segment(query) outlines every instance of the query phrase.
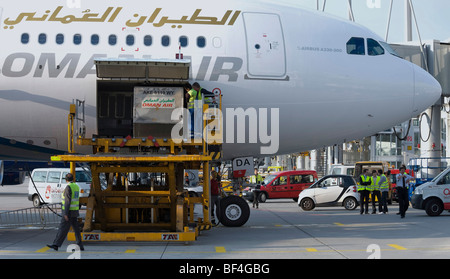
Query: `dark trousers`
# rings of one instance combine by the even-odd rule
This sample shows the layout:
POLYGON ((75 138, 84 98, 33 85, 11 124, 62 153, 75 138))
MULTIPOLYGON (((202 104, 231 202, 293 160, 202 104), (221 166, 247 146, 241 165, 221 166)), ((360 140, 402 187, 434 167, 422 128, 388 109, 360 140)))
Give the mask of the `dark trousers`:
POLYGON ((191 139, 194 135, 194 111, 193 107, 192 110, 190 107, 189 111, 190 117, 190 125, 189 130, 190 128, 190 133, 191 139))
POLYGON ((404 217, 409 205, 408 190, 407 188, 401 187, 396 187, 398 200, 399 206, 399 211, 401 216, 404 217))
POLYGON ((374 190, 371 195, 372 203, 373 214, 374 213, 376 213, 376 203, 375 199, 376 197, 378 201, 379 211, 380 212, 382 212, 381 199, 381 195, 380 191, 376 190, 374 190))
POLYGON ((254 194, 253 202, 253 206, 254 208, 256 204, 256 208, 259 208, 259 198, 261 191, 259 190, 253 190, 253 196, 254 194))
POLYGON ((61 220, 59 227, 58 232, 53 243, 53 245, 55 245, 59 247, 61 247, 64 241, 65 240, 71 226, 72 226, 73 229, 75 234, 77 244, 80 248, 83 247, 81 235, 78 222, 77 217, 69 217, 69 221, 66 221, 64 217, 62 217, 61 220))
POLYGON ((360 195, 360 211, 361 215, 365 210, 365 213, 368 213, 369 197, 370 191, 366 190, 361 190, 359 191, 360 195))
MULTIPOLYGON (((381 204, 382 212, 387 213, 388 211, 387 205, 388 191, 385 191, 381 192, 381 204)), ((381 210, 380 211, 381 213, 381 210)))

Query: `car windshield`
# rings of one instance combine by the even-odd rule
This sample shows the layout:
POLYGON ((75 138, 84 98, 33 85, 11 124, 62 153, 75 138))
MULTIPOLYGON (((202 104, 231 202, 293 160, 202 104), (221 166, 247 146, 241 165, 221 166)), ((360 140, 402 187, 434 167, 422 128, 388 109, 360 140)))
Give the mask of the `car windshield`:
POLYGON ((270 175, 266 177, 263 182, 265 184, 263 185, 268 185, 273 179, 277 177, 277 175, 270 175))
MULTIPOLYGON (((90 173, 91 172, 81 171, 76 171, 76 176, 75 181, 78 182, 88 182, 88 183, 92 181, 92 179, 90 173)), ((63 181, 64 179, 68 172, 63 172, 63 181)))
POLYGON ((92 179, 89 173, 85 171, 76 171, 76 181, 79 182, 91 182, 92 179))

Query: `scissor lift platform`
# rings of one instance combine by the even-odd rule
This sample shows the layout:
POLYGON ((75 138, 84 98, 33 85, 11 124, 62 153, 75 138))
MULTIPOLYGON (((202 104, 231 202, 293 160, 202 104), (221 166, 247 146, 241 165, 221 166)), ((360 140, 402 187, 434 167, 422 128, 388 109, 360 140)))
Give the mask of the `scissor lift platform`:
MULTIPOLYGON (((212 157, 201 155, 162 155, 164 156, 102 154, 88 155, 70 155, 52 156, 52 161, 77 162, 89 163, 92 175, 92 182, 90 196, 79 201, 87 204, 86 215, 83 230, 83 241, 194 241, 200 230, 211 228, 209 204, 209 163, 212 157), (189 197, 188 193, 183 189, 184 169, 203 168, 203 197, 189 197), (151 182, 145 185, 134 185, 129 181, 131 173, 136 174, 160 173, 165 185, 155 185, 151 182), (194 204, 202 204, 203 218, 195 219, 194 214, 194 204)), ((73 239, 73 233, 68 238, 73 239)))
MULTIPOLYGON (((221 104, 221 95, 219 102, 198 108, 202 114, 203 126, 208 133, 200 139, 183 138, 171 139, 171 132, 180 122, 172 119, 171 112, 176 109, 183 108, 184 88, 189 76, 190 60, 130 59, 100 59, 95 61, 97 68, 97 122, 98 134, 89 139, 85 137, 86 130, 84 118, 84 107, 78 108, 85 102, 77 100, 77 105, 71 105, 68 121, 68 155, 53 156, 51 161, 69 162, 73 171, 76 163, 89 164, 92 177, 91 191, 89 197, 80 199, 80 203, 88 205, 82 231, 83 241, 194 241, 201 230, 211 229, 210 213, 210 179, 209 174, 212 161, 220 159, 221 149, 222 138, 221 125, 208 125, 210 121, 218 120, 221 104), (184 189, 185 170, 197 169, 203 173, 203 194, 199 197, 190 197, 188 191, 184 189), (75 142, 80 146, 92 146, 92 154, 88 155, 75 154, 75 142), (203 214, 194 214, 194 206, 200 204, 203 214)), ((231 218, 237 219, 240 215, 235 213, 246 212, 242 222, 247 222, 249 209, 239 211, 239 205, 229 199, 231 203, 227 208, 227 212, 231 212, 231 218)), ((68 239, 73 241, 74 235, 70 232, 68 239)), ((248 208, 246 201, 238 200, 242 204, 248 208)), ((183 134, 188 132, 183 125, 183 134)))

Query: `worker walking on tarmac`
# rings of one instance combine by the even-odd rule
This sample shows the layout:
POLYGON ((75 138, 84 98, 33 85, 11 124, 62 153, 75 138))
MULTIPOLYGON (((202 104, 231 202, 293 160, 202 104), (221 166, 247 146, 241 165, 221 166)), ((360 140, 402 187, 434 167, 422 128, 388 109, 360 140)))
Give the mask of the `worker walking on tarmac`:
POLYGON ((80 189, 78 185, 72 181, 75 181, 72 173, 68 173, 65 178, 68 183, 69 183, 62 194, 62 217, 58 231, 55 239, 52 245, 46 245, 49 247, 57 251, 59 247, 61 247, 68 233, 71 226, 74 230, 77 244, 82 252, 84 248, 82 241, 80 230, 78 222, 79 212, 79 197, 80 189))
POLYGON ((408 188, 408 184, 413 178, 409 175, 406 172, 406 168, 403 164, 399 169, 400 173, 396 175, 396 188, 399 206, 399 213, 396 214, 402 216, 400 217, 404 219, 406 211, 409 205, 408 188))
POLYGON ((372 207, 372 214, 376 214, 376 201, 378 201, 379 211, 380 212, 382 211, 381 204, 381 198, 380 185, 381 176, 378 176, 378 172, 375 170, 373 170, 372 173, 372 182, 370 186, 371 187, 372 195, 371 193, 372 207))
POLYGON ((260 187, 262 183, 263 180, 261 175, 258 173, 258 169, 256 167, 254 170, 254 176, 253 174, 250 178, 250 183, 252 184, 256 184, 256 185, 253 191, 253 196, 254 194, 253 201, 253 208, 259 208, 259 201, 261 190, 260 192, 260 187))
POLYGON ((218 173, 214 170, 212 171, 211 172, 211 179, 210 183, 211 187, 211 201, 210 199, 211 204, 210 209, 211 207, 211 220, 212 224, 216 225, 216 221, 215 216, 218 214, 217 209, 217 205, 216 207, 219 198, 220 192, 220 182, 218 177, 218 173))
POLYGON ((378 172, 381 178, 380 179, 379 184, 380 182, 381 200, 381 205, 379 214, 387 214, 388 211, 387 202, 389 190, 389 182, 388 178, 390 175, 390 171, 386 172, 386 174, 383 174, 382 170, 379 170, 378 172))
POLYGON ((370 191, 371 187, 370 186, 372 182, 371 183, 371 178, 369 175, 369 170, 364 168, 363 173, 360 177, 357 187, 357 189, 360 195, 360 214, 364 213, 368 214, 368 208, 370 191))

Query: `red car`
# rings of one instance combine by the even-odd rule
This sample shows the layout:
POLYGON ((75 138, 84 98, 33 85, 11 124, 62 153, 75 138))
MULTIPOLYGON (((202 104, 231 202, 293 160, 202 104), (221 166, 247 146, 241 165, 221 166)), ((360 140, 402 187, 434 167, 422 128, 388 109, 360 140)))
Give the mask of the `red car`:
MULTIPOLYGON (((308 170, 295 170, 291 171, 285 171, 272 173, 265 178, 260 188, 260 194, 259 198, 260 202, 264 202, 268 199, 278 199, 291 198, 297 201, 299 193, 310 186, 318 180, 316 171, 308 170)), ((251 187, 244 190, 243 196, 253 202, 253 191, 254 187, 251 187)))

